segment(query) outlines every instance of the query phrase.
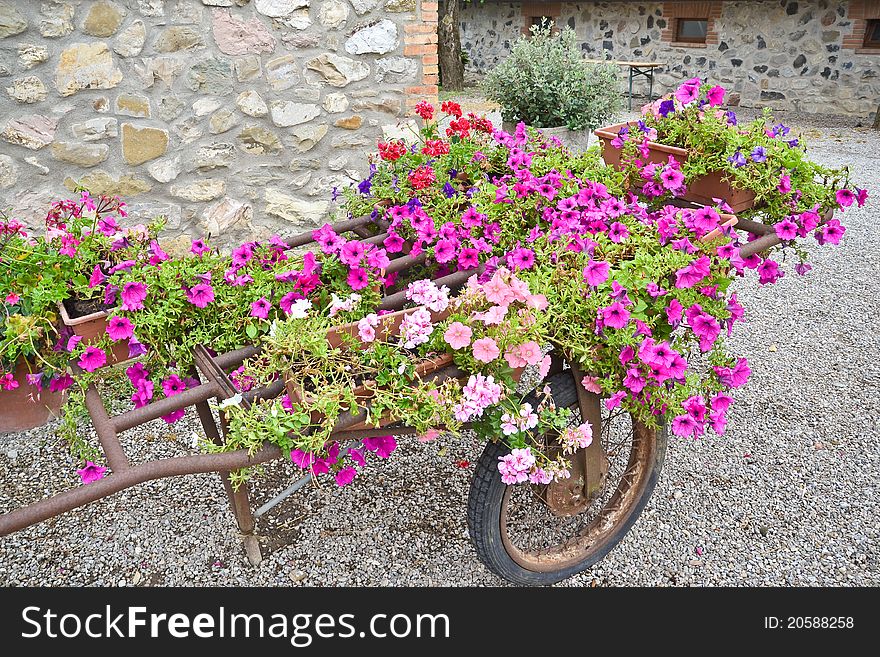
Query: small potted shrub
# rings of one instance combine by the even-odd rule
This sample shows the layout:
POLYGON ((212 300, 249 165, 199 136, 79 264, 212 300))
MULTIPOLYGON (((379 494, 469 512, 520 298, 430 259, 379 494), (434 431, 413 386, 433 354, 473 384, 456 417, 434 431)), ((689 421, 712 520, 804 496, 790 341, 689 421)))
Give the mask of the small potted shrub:
POLYGON ((518 121, 542 130, 549 135, 555 135, 567 146, 584 150, 588 145, 590 131, 606 123, 621 108, 618 69, 615 65, 590 63, 585 61, 574 31, 567 27, 557 32, 552 29, 552 23, 546 22, 532 27, 529 36, 522 37, 513 44, 510 55, 486 75, 483 87, 488 98, 500 104, 505 131, 511 132, 518 121))

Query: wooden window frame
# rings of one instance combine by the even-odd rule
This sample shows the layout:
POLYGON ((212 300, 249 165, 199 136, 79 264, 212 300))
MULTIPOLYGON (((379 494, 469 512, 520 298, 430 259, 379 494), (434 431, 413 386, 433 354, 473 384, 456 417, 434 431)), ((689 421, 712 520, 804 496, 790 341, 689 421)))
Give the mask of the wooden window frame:
POLYGON ((867 19, 865 28, 864 39, 862 46, 865 49, 880 49, 880 36, 875 39, 870 39, 871 34, 877 32, 880 27, 880 19, 867 19))
POLYGON ((709 18, 680 17, 675 19, 675 31, 674 42, 679 43, 705 44, 708 36, 709 28, 709 18), (706 33, 701 37, 693 37, 683 36, 681 33, 681 29, 682 23, 688 21, 706 23, 706 33))
POLYGON ((880 0, 849 0, 847 17, 852 23, 850 34, 843 34, 842 49, 853 51, 858 54, 875 55, 880 55, 880 42, 868 40, 869 28, 875 21, 880 20, 880 0))

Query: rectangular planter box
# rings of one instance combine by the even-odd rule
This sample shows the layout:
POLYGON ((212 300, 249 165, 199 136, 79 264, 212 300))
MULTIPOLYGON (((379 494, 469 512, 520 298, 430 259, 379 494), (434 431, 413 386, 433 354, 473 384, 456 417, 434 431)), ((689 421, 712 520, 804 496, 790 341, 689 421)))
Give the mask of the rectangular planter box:
MULTIPOLYGON (((84 344, 92 344, 96 342, 106 333, 108 312, 100 311, 76 318, 71 319, 63 303, 58 303, 59 311, 63 323, 72 329, 75 335, 82 336, 84 344)), ((107 364, 110 365, 129 360, 127 344, 123 341, 113 342, 112 348, 107 352, 107 364)))
MULTIPOLYGON (((681 197, 685 200, 704 205, 714 205, 713 198, 719 198, 726 201, 734 213, 753 208, 755 201, 755 194, 749 190, 736 189, 728 182, 722 179, 724 173, 717 170, 690 182, 687 186, 687 193, 681 197)), ((617 124, 597 129, 595 133, 601 142, 603 160, 609 166, 613 166, 619 170, 623 168, 621 161, 621 151, 610 144, 624 125, 636 125, 631 122, 617 124)), ((647 161, 659 164, 666 164, 669 155, 674 156, 679 163, 683 164, 687 161, 689 154, 688 150, 649 141, 648 146, 651 151, 647 161)))

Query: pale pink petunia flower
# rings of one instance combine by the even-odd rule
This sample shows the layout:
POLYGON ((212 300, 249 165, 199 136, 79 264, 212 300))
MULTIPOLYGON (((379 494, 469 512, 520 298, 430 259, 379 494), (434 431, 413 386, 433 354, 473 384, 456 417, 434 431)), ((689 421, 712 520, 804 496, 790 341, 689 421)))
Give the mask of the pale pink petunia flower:
POLYGON ((495 360, 499 356, 500 351, 494 339, 487 337, 474 341, 473 347, 473 351, 475 359, 484 363, 489 363, 495 360))
POLYGON ((454 349, 460 349, 470 345, 472 334, 472 329, 460 322, 453 322, 447 329, 444 334, 444 340, 454 349))

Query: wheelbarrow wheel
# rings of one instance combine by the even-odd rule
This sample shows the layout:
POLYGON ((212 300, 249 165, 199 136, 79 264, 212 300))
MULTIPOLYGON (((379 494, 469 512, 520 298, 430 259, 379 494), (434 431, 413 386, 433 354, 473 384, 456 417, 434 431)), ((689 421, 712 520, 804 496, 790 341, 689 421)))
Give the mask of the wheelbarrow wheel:
MULTIPOLYGON (((636 521, 651 495, 659 477, 665 453, 667 438, 665 427, 659 430, 650 429, 619 409, 609 412, 601 405, 601 431, 593 427, 595 450, 601 444, 602 478, 587 497, 572 493, 567 500, 560 500, 560 490, 572 490, 567 479, 559 485, 541 486, 528 483, 509 485, 502 483, 498 469, 499 459, 509 453, 509 447, 489 440, 477 464, 468 499, 468 526, 478 557, 492 572, 513 583, 523 585, 550 585, 591 567, 620 542, 636 521)), ((543 381, 540 387, 549 386, 556 406, 572 408, 572 425, 581 423, 576 385, 570 369, 543 381)), ((525 400, 536 406, 539 400, 534 392, 525 400)), ((552 446, 555 436, 544 438, 552 446)))

